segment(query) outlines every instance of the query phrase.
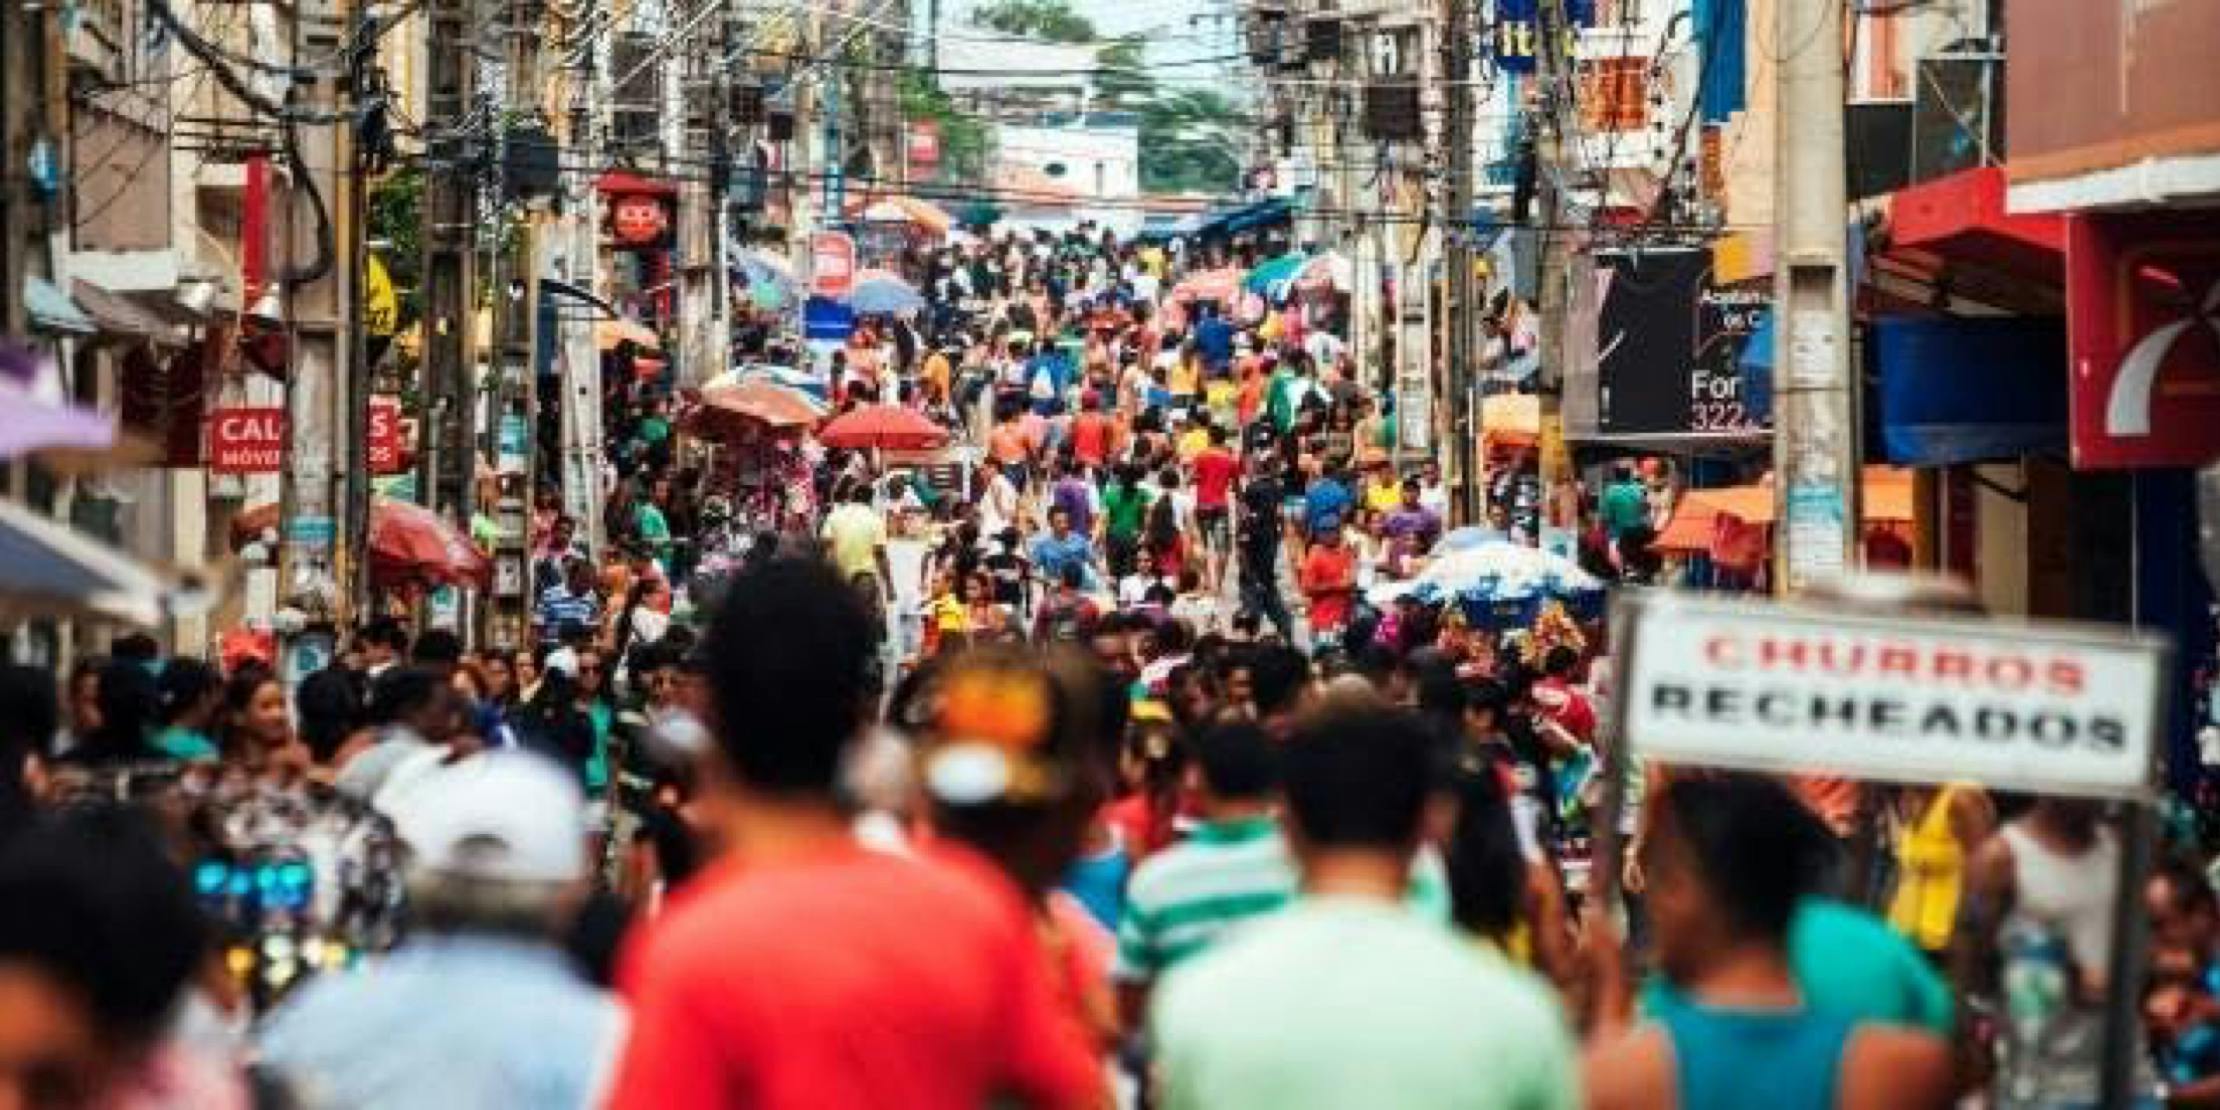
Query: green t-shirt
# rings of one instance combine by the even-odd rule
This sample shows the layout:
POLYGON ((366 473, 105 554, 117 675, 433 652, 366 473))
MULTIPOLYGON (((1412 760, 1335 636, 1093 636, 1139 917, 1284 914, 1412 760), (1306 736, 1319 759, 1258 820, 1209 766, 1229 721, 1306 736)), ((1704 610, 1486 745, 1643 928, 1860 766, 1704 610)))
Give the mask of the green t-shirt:
POLYGON ((1631 528, 1649 523, 1649 507, 1645 491, 1640 484, 1632 482, 1614 482, 1606 487, 1600 497, 1599 514, 1611 537, 1616 538, 1631 528))
POLYGON ((653 415, 642 418, 637 429, 637 436, 644 444, 653 445, 669 439, 671 432, 670 424, 665 418, 653 415))
POLYGON ((164 729, 156 735, 153 742, 155 747, 170 757, 187 762, 214 761, 220 759, 220 750, 211 738, 204 733, 182 726, 174 725, 164 729))
POLYGON ((635 509, 635 528, 640 538, 659 550, 668 546, 672 537, 668 524, 660 509, 652 504, 643 502, 635 509))
POLYGON ((1102 502, 1107 534, 1123 539, 1138 536, 1149 502, 1147 494, 1137 487, 1130 487, 1115 482, 1103 491, 1102 502))
POLYGON ((594 740, 592 753, 585 762, 583 769, 584 786, 589 796, 597 797, 605 793, 610 777, 608 742, 615 715, 614 708, 605 700, 596 700, 585 710, 593 729, 594 740))
POLYGON ((1301 1110, 1373 1106, 1546 1110, 1579 1106, 1574 1042, 1554 996, 1538 978, 1404 906, 1364 898, 1306 896, 1276 915, 1256 920, 1168 973, 1152 1004, 1151 1029, 1169 1110, 1301 1110))
MULTIPOLYGON (((1948 1037, 1954 1026, 1954 1005, 1948 985, 1909 941, 1876 916, 1835 900, 1808 897, 1800 904, 1790 927, 1788 962, 1808 1008, 1862 1022, 1911 1027, 1948 1037)), ((1659 978, 1644 985, 1642 1010, 1654 1014, 1674 993, 1672 987, 1659 978)))
POLYGON ((1278 431, 1284 433, 1292 427, 1294 416, 1296 375, 1283 367, 1274 371, 1267 383, 1266 406, 1267 415, 1278 431))

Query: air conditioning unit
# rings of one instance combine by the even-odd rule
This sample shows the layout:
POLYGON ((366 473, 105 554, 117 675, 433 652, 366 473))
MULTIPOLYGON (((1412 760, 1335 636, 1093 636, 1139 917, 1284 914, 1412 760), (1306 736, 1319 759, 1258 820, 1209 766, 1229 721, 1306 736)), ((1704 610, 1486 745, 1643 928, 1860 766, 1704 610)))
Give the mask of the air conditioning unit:
POLYGON ((1371 138, 1378 140, 1414 141, 1423 138, 1419 83, 1414 79, 1367 82, 1363 107, 1363 124, 1365 133, 1371 138))
POLYGON ((1308 62, 1336 61, 1341 55, 1343 23, 1336 15, 1310 18, 1306 23, 1304 41, 1304 60, 1308 62))

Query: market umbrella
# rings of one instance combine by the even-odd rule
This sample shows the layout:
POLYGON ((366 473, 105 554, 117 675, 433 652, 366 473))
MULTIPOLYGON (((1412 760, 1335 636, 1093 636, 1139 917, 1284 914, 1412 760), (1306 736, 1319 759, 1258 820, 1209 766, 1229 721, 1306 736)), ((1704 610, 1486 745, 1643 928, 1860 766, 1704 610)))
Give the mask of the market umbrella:
POLYGON ((21 503, 0 498, 0 616, 17 619, 33 617, 93 617, 149 627, 159 624, 165 615, 204 611, 215 597, 191 577, 139 561, 61 522, 41 516, 21 503))
POLYGON ((1422 602, 1456 604, 1475 625, 1498 628, 1518 627, 1531 623, 1545 601, 1560 601, 1579 615, 1599 614, 1606 584, 1567 559, 1535 547, 1499 540, 1490 540, 1438 553, 1419 574, 1410 592, 1422 602))
MULTIPOLYGON (((484 587, 491 578, 491 563, 461 530, 431 509, 409 502, 379 497, 371 501, 368 544, 372 576, 385 582, 409 579, 484 587)), ((266 503, 235 514, 231 527, 233 546, 243 546, 279 524, 279 505, 266 503)))
POLYGON ((663 342, 653 330, 638 322, 629 319, 599 320, 595 325, 595 339, 597 347, 603 350, 614 348, 623 342, 630 341, 637 346, 653 350, 660 350, 663 342))
POLYGON ((1243 278, 1243 288, 1276 302, 1285 300, 1296 277, 1308 260, 1308 256, 1297 252, 1290 253, 1265 261, 1254 268, 1243 278))
POLYGON ((797 429, 815 425, 825 414, 824 406, 806 393, 764 377, 755 377, 724 384, 710 384, 701 390, 699 404, 688 423, 696 429, 712 432, 729 429, 733 421, 750 422, 771 429, 797 429))
POLYGON ((924 298, 911 286, 896 275, 883 270, 865 270, 858 273, 846 303, 857 313, 869 315, 889 315, 920 310, 925 306, 924 298))
POLYGON ((1353 290, 1355 282, 1354 265, 1348 257, 1338 252, 1329 251, 1306 259, 1294 280, 1295 286, 1302 289, 1325 288, 1347 292, 1353 290))
POLYGON ((1173 286, 1172 298, 1181 301, 1209 301, 1228 305, 1237 297, 1241 289, 1243 274, 1232 267, 1189 275, 1173 286))
POLYGON ((733 271, 743 279, 752 301, 760 308, 776 309, 797 299, 801 287, 788 261, 781 256, 758 248, 738 251, 733 257, 733 271))
POLYGON ((898 405, 871 404, 861 406, 833 419, 819 431, 817 438, 824 446, 849 449, 884 449, 891 450, 924 449, 940 446, 950 438, 949 430, 933 422, 918 412, 898 405))

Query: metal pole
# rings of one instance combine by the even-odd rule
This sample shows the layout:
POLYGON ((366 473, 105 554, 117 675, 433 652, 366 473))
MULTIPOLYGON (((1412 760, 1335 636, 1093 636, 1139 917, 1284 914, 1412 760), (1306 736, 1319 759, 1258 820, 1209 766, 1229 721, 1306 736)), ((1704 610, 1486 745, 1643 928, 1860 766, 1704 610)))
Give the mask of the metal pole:
POLYGON ((1846 264, 1846 200, 1841 0, 1779 0, 1775 9, 1774 44, 1777 78, 1775 216, 1777 226, 1776 341, 1774 372, 1777 579, 1789 593, 1851 566, 1859 516, 1859 447, 1855 397, 1849 363, 1846 264))
POLYGON ((1447 102, 1447 213, 1444 222, 1446 273, 1447 357, 1443 382, 1450 406, 1449 447, 1454 454, 1458 517, 1463 524, 1481 520, 1481 487, 1477 461, 1478 432, 1471 391, 1475 361, 1472 343, 1475 298, 1470 230, 1472 210, 1473 142, 1469 81, 1472 43, 1471 4, 1463 0, 1447 0, 1447 65, 1442 88, 1447 102))
POLYGON ((1539 258, 1538 270, 1539 364, 1536 376, 1540 441, 1536 454, 1537 476, 1541 499, 1536 542, 1571 558, 1579 519, 1552 520, 1560 500, 1558 491, 1573 479, 1564 439, 1561 409, 1570 280, 1570 235, 1559 227, 1563 209, 1560 184, 1565 164, 1563 141, 1571 96, 1564 94, 1571 78, 1567 53, 1574 31, 1565 14, 1563 0, 1544 0, 1538 10, 1537 69, 1541 83, 1539 128, 1536 139, 1539 258))

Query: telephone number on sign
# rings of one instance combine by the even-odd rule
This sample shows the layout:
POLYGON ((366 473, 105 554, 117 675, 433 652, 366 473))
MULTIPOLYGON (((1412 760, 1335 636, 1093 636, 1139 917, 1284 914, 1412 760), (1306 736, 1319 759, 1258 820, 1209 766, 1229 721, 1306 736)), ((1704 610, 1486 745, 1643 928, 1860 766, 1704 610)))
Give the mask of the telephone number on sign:
POLYGON ((1761 430, 1761 426, 1748 415, 1742 402, 1736 401, 1698 401, 1691 404, 1690 430, 1708 432, 1761 430))

